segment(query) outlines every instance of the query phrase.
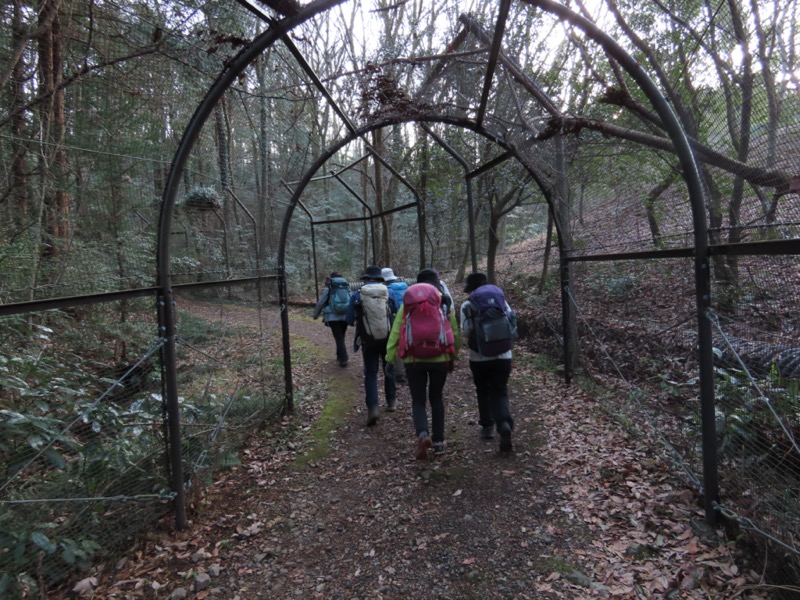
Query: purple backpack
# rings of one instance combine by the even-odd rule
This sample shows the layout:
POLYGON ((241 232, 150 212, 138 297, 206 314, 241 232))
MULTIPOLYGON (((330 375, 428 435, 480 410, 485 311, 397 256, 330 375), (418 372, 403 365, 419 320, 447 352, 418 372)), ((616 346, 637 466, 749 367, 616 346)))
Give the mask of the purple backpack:
POLYGON ((489 357, 497 356, 512 349, 513 343, 517 336, 514 312, 506 312, 506 301, 503 291, 495 285, 487 284, 476 289, 468 298, 473 307, 472 320, 472 328, 468 342, 469 347, 484 356, 489 357))

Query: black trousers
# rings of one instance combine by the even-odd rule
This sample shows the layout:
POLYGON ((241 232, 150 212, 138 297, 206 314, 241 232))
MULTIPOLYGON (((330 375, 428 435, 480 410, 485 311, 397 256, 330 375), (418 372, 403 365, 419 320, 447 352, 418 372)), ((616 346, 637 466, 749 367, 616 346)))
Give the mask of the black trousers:
POLYGON ((347 362, 348 360, 348 354, 345 341, 345 336, 348 325, 347 322, 342 320, 343 321, 330 321, 327 323, 331 330, 336 344, 336 355, 338 363, 347 362))
POLYGON ((427 405, 430 401, 431 409, 432 442, 444 442, 445 430, 445 410, 443 398, 443 390, 448 374, 448 368, 446 362, 418 362, 416 363, 406 363, 406 374, 412 401, 412 416, 417 436, 423 431, 428 433, 427 405))
POLYGON ((513 429, 513 420, 510 414, 508 388, 508 382, 512 367, 512 361, 508 359, 496 359, 489 361, 470 361, 470 367, 475 385, 478 403, 480 425, 484 427, 495 425, 496 427, 507 421, 513 429))

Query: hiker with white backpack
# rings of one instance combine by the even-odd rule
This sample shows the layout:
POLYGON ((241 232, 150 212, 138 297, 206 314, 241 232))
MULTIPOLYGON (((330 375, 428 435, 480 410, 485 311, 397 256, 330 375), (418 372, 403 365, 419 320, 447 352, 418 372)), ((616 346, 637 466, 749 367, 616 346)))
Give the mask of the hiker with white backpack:
POLYGON ((379 418, 378 371, 384 371, 384 391, 387 404, 386 411, 394 412, 397 406, 396 385, 393 371, 381 367, 385 357, 387 341, 391 327, 391 316, 388 290, 384 283, 380 267, 369 265, 360 278, 364 282, 360 289, 353 293, 346 316, 347 323, 356 326, 356 335, 354 343, 354 351, 361 347, 363 360, 365 399, 368 414, 366 426, 374 426, 379 418))
POLYGON ((337 363, 342 367, 346 367, 349 360, 345 338, 348 325, 346 321, 346 315, 350 302, 349 282, 339 272, 333 271, 326 279, 324 288, 313 311, 313 318, 317 319, 322 314, 324 325, 330 328, 335 342, 337 363))
POLYGON ((430 448, 435 456, 445 452, 445 410, 443 392, 448 373, 453 370, 459 347, 457 322, 453 311, 448 311, 440 290, 438 273, 432 269, 424 269, 417 275, 417 283, 410 286, 404 293, 403 302, 395 317, 386 350, 387 370, 392 370, 395 358, 399 355, 403 360, 412 401, 412 417, 416 434, 416 459, 423 460, 427 458, 430 448), (431 429, 428 425, 427 403, 431 405, 431 429))

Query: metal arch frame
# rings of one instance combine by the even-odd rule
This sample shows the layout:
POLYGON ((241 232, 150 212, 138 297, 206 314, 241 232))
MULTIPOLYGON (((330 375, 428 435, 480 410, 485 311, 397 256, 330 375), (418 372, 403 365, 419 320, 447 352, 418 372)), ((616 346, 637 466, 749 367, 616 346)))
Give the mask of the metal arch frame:
MULTIPOLYGON (((286 35, 287 31, 317 15, 343 2, 345 0, 318 0, 278 23, 270 21, 271 26, 231 60, 201 101, 186 128, 173 158, 163 193, 158 228, 156 266, 157 274, 159 335, 166 340, 162 350, 162 360, 165 367, 165 393, 171 485, 175 498, 176 527, 183 530, 187 524, 181 445, 180 412, 177 381, 176 324, 173 287, 170 269, 170 229, 174 213, 175 202, 182 175, 191 152, 205 124, 217 103, 238 77, 264 50, 286 35)), ((278 272, 279 289, 284 287, 281 283, 285 274, 278 272)))
MULTIPOLYGON (((495 134, 484 129, 482 123, 502 38, 497 32, 504 24, 510 0, 500 0, 501 7, 489 55, 491 59, 485 79, 477 121, 430 116, 377 122, 357 130, 330 96, 287 35, 288 31, 315 16, 340 4, 345 0, 317 0, 277 23, 246 3, 241 3, 270 24, 269 28, 233 59, 209 90, 192 117, 177 148, 165 186, 158 230, 157 273, 160 333, 166 340, 163 357, 167 374, 165 383, 173 489, 175 493, 176 524, 179 529, 186 526, 181 458, 179 409, 177 392, 173 287, 171 282, 169 238, 175 200, 181 177, 190 153, 213 108, 235 80, 263 50, 281 39, 345 123, 350 134, 323 154, 314 166, 317 170, 338 149, 368 131, 403 121, 443 122, 473 130, 503 146, 526 167, 542 190, 553 211, 551 191, 516 151, 495 134)), ((710 271, 708 261, 707 228, 700 177, 685 133, 678 119, 647 73, 626 51, 594 24, 552 0, 519 0, 570 21, 615 58, 641 88, 661 117, 677 154, 687 183, 695 228, 695 273, 699 339, 701 359, 700 369, 703 434, 706 520, 713 523, 716 519, 715 503, 718 495, 714 415, 713 381, 710 322, 704 316, 710 305, 710 271)), ((286 237, 293 212, 310 177, 310 170, 293 196, 284 218, 278 256, 278 285, 280 298, 287 400, 291 400, 291 362, 286 307, 288 299, 285 270, 285 253, 286 237)), ((383 161, 367 143, 368 150, 383 161)), ((562 255, 566 256, 569 249, 561 247, 562 255)), ((555 219, 556 227, 560 227, 559 219, 555 219)), ((559 234, 559 246, 564 245, 559 234)))
MULTIPOLYGON (((369 151, 364 156, 337 170, 331 170, 329 174, 311 178, 308 182, 336 179, 362 206, 369 213, 369 217, 356 217, 322 220, 318 221, 302 201, 297 201, 300 207, 309 218, 311 229, 315 287, 315 297, 320 296, 318 269, 316 255, 315 230, 316 226, 334 223, 355 222, 368 220, 370 224, 370 234, 372 250, 371 262, 375 263, 377 254, 374 224, 374 219, 409 208, 417 207, 418 211, 422 210, 422 205, 419 194, 415 187, 386 161, 373 152, 369 151), (344 172, 351 170, 370 156, 373 156, 414 195, 415 201, 374 214, 371 207, 364 200, 341 176, 344 172)), ((300 182, 294 181, 289 182, 281 181, 282 185, 288 190, 290 194, 294 194, 294 190, 291 186, 300 182)), ((424 261, 424 247, 421 243, 421 251, 424 261)))
MULTIPOLYGON (((315 298, 320 296, 316 246, 316 234, 315 230, 316 226, 325 222, 316 221, 314 216, 306 206, 300 200, 298 203, 300 207, 305 213, 308 216, 311 228, 313 267, 313 273, 315 285, 315 298)), ((325 175, 312 179, 312 181, 318 181, 330 179, 344 172, 353 168, 361 162, 366 159, 368 155, 365 155, 339 170, 338 172, 331 171, 331 175, 325 175)), ((291 186, 297 183, 297 181, 292 181, 288 182, 281 180, 281 184, 293 195, 294 191, 291 186)))
MULTIPOLYGON (((353 130, 329 146, 306 172, 306 176, 299 180, 287 207, 283 222, 278 246, 277 267, 280 275, 279 282, 280 304, 285 307, 288 303, 288 294, 285 275, 286 243, 295 207, 300 205, 300 199, 306 186, 315 179, 315 175, 333 155, 346 145, 374 130, 407 122, 430 123, 441 123, 470 130, 501 146, 506 151, 495 159, 478 168, 466 173, 465 178, 470 179, 513 157, 526 169, 541 191, 552 211, 556 214, 551 186, 528 164, 516 148, 505 141, 503 137, 470 119, 454 117, 448 115, 429 114, 397 118, 387 118, 375 121, 358 129, 353 130)), ((281 311, 283 334, 284 369, 287 376, 285 382, 285 398, 287 407, 293 407, 293 386, 291 374, 291 350, 289 340, 289 324, 287 311, 281 311)), ((558 242, 561 255, 566 255, 568 250, 564 245, 564 237, 561 222, 557 217, 554 221, 558 232, 558 242)), ((424 254, 420 254, 420 264, 424 265, 424 254)), ((423 209, 421 203, 417 202, 418 212, 423 209)), ((400 210, 413 206, 407 205, 393 210, 400 210)), ((348 221, 357 219, 344 219, 348 221)))
POLYGON ((706 521, 712 525, 716 523, 718 515, 715 505, 719 499, 718 471, 716 437, 712 338, 710 321, 706 316, 711 307, 711 295, 708 230, 702 184, 694 155, 681 122, 664 96, 639 62, 632 57, 612 38, 593 23, 553 0, 519 0, 525 3, 539 7, 569 22, 580 29, 618 62, 640 87, 662 120, 665 129, 674 146, 688 189, 694 229, 694 262, 697 327, 698 331, 700 392, 703 452, 704 507, 706 521))

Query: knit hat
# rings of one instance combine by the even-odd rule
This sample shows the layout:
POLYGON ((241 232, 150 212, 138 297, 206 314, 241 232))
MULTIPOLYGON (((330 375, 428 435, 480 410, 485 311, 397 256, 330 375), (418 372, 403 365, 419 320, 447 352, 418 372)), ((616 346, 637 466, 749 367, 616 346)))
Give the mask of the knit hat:
POLYGON ((466 293, 470 293, 480 287, 489 283, 487 276, 483 273, 472 273, 467 276, 464 291, 466 293))
POLYGON ((393 272, 392 268, 386 267, 381 270, 381 274, 385 283, 387 283, 398 280, 398 277, 393 272))
POLYGON ((373 265, 369 265, 359 279, 366 280, 364 279, 372 280, 383 281, 382 273, 380 268, 373 265))
POLYGON ((417 283, 428 283, 433 285, 439 289, 439 274, 435 269, 427 268, 420 271, 417 276, 417 283))

